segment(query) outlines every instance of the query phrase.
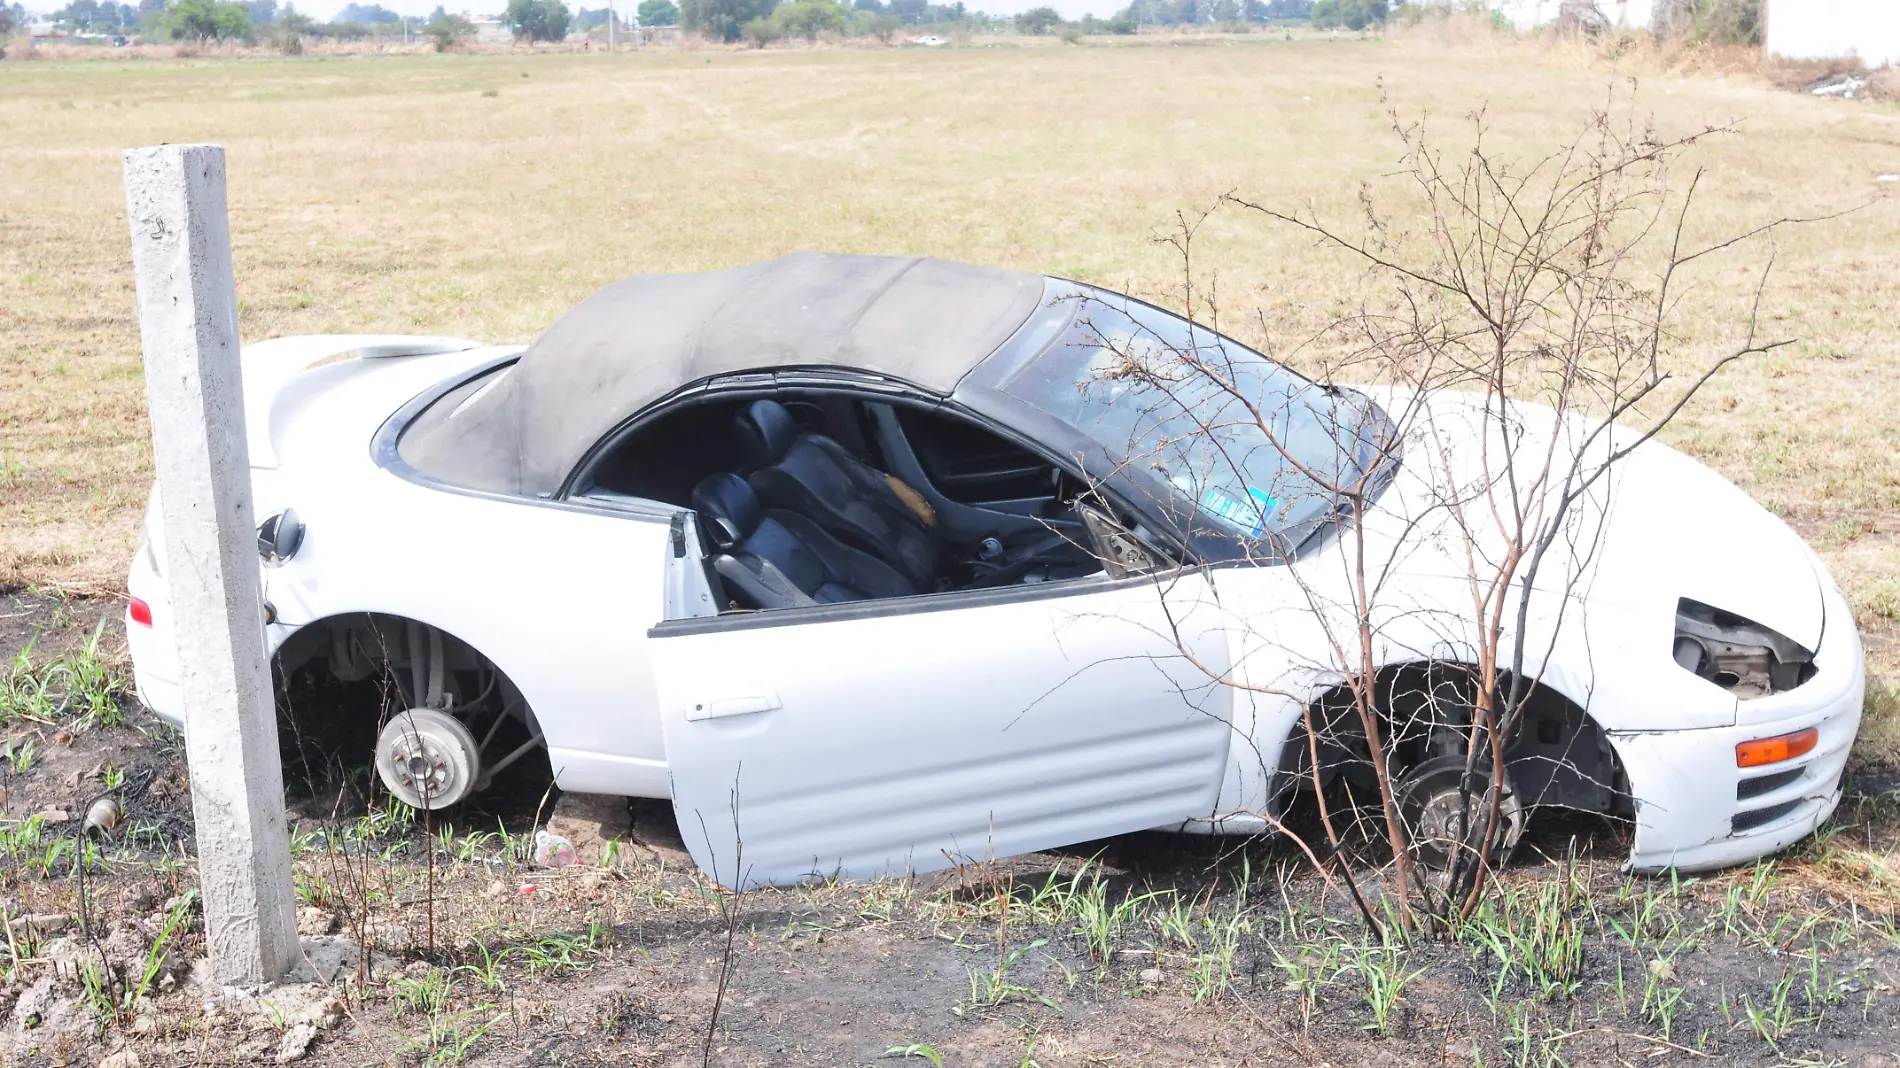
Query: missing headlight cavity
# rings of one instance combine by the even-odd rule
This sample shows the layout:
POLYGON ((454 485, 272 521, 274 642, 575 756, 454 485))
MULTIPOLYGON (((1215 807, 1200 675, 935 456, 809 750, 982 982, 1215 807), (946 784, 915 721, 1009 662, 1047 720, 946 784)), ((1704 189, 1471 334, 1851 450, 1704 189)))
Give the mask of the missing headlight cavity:
POLYGON ((1791 690, 1814 675, 1813 653, 1771 628, 1695 600, 1683 598, 1678 602, 1673 656, 1681 667, 1730 691, 1743 700, 1791 690))

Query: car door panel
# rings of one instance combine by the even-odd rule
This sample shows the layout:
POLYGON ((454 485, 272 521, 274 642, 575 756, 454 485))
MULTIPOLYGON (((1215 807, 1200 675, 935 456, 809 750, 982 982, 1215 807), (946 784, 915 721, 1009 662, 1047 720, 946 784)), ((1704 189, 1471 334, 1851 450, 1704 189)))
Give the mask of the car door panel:
POLYGON ((1168 824, 1211 812, 1229 747, 1229 690, 1212 679, 1226 671, 1227 637, 1206 576, 1191 572, 1160 579, 1092 580, 960 601, 956 594, 664 624, 650 635, 675 801, 684 837, 700 867, 728 885, 780 884, 815 877, 914 873, 1168 824))

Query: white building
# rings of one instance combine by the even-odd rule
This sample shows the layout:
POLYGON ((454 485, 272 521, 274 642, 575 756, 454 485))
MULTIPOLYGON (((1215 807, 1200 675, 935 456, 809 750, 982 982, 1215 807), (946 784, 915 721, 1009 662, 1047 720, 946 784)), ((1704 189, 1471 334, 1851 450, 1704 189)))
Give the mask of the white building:
POLYGON ((1824 59, 1856 57, 1871 68, 1900 62, 1900 0, 1763 0, 1765 21, 1764 42, 1769 54, 1795 59, 1824 59))
POLYGON ((476 31, 475 42, 479 44, 495 44, 508 43, 514 40, 513 33, 501 18, 493 17, 478 17, 470 19, 476 31))

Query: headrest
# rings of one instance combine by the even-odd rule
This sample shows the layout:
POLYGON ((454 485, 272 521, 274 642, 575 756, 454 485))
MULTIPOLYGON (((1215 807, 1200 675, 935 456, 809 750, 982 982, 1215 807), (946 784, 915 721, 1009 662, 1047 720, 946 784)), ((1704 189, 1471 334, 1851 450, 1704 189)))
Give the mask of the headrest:
POLYGON ((725 473, 709 476, 697 484, 691 494, 691 502, 699 517, 699 524, 720 551, 728 551, 753 533, 761 520, 761 508, 755 493, 745 480, 734 474, 725 473))
POLYGON ((760 468, 778 463, 791 447, 797 437, 797 428, 789 411, 779 402, 769 399, 760 399, 747 406, 736 418, 736 427, 746 459, 753 468, 760 468))

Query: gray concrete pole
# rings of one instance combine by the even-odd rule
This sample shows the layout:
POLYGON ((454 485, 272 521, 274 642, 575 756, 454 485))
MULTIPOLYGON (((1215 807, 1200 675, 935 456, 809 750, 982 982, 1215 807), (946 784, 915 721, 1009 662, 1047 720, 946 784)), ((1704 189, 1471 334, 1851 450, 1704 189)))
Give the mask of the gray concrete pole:
POLYGON ((297 962, 299 951, 279 750, 263 626, 261 582, 245 425, 223 149, 214 145, 174 145, 126 150, 124 171, 169 589, 180 667, 199 865, 212 969, 221 983, 248 984, 277 980, 297 962))

